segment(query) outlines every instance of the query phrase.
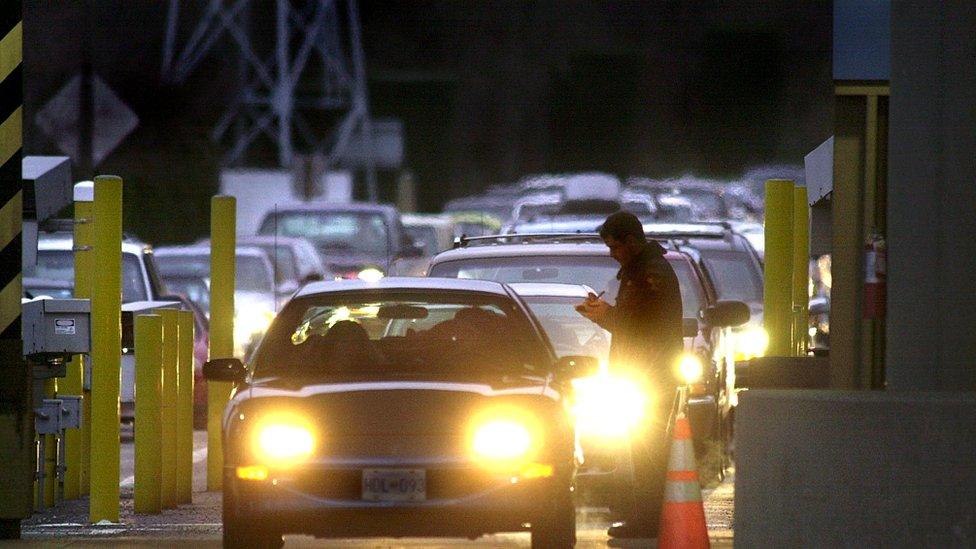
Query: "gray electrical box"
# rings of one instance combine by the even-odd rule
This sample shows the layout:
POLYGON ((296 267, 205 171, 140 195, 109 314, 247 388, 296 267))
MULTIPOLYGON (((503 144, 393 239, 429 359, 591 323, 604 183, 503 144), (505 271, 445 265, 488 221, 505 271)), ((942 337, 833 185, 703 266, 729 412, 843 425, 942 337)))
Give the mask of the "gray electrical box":
POLYGON ((61 418, 61 427, 65 429, 80 428, 82 420, 82 396, 70 395, 58 395, 58 399, 62 401, 61 418))
POLYGON ((86 299, 41 299, 22 303, 23 327, 23 352, 25 356, 34 361, 40 362, 55 359, 69 359, 70 355, 89 353, 91 345, 90 302, 86 299))
POLYGON ((58 399, 44 399, 39 407, 35 409, 35 430, 38 434, 47 435, 58 434, 62 429, 62 400, 58 399))

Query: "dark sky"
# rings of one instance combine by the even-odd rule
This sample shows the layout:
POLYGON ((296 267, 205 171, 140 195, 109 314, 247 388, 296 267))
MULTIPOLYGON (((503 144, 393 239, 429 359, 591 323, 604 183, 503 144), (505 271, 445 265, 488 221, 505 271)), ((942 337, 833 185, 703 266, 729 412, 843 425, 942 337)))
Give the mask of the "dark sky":
MULTIPOLYGON (((376 116, 400 118, 405 124, 406 165, 417 177, 422 208, 432 210, 450 198, 531 173, 598 169, 620 175, 668 176, 692 171, 701 175, 734 176, 750 165, 771 162, 797 163, 830 134, 832 112, 831 39, 831 1, 622 1, 419 1, 360 3, 372 111, 376 116)), ((166 3, 153 0, 90 0, 90 11, 78 0, 68 2, 25 2, 25 122, 80 68, 83 30, 89 24, 92 67, 140 117, 141 125, 96 171, 122 174, 126 186, 127 225, 135 233, 160 242, 186 239, 206 231, 209 196, 215 191, 224 147, 208 137, 235 88, 237 63, 225 38, 183 86, 167 86, 159 79, 166 3)), ((25 124, 27 153, 57 153, 52 141, 32 123, 25 124)), ((261 145, 252 152, 246 163, 257 166, 273 158, 261 145)), ((269 37, 273 20, 256 16, 253 32, 269 37)), ((381 174, 384 196, 391 197, 395 171, 381 174)), ((187 16, 201 1, 183 1, 187 16)), ((254 1, 259 13, 270 4, 254 1)))

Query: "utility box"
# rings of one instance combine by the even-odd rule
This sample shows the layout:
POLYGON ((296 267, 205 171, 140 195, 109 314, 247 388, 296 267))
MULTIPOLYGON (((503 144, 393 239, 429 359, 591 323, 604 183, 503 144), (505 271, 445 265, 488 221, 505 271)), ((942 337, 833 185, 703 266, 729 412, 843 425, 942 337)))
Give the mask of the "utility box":
POLYGON ((58 399, 62 401, 61 418, 61 425, 62 429, 72 429, 81 427, 82 419, 82 396, 72 395, 59 395, 58 399))
POLYGON ((40 435, 53 435, 57 434, 63 429, 62 424, 62 400, 58 399, 44 399, 39 407, 36 408, 34 416, 35 422, 35 431, 40 435))
POLYGON ((55 359, 68 359, 71 355, 89 353, 91 345, 90 300, 86 299, 41 299, 23 303, 22 308, 23 334, 23 355, 35 362, 45 362, 55 359))

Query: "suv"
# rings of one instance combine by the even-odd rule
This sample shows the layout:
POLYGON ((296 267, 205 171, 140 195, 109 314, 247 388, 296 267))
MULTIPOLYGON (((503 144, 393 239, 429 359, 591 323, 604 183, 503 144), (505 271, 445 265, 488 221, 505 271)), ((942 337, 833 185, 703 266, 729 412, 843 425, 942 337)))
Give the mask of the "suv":
MULTIPOLYGON (((596 234, 540 234, 536 235, 503 235, 458 240, 454 249, 439 254, 433 258, 427 274, 432 277, 444 277, 484 279, 508 283, 536 282, 581 284, 599 291, 606 289, 605 300, 614 303, 619 288, 616 276, 620 266, 610 256, 608 249, 596 234)), ((672 249, 665 256, 674 269, 679 281, 686 327, 684 372, 690 385, 688 413, 695 435, 696 450, 702 455, 718 453, 725 465, 726 445, 731 427, 731 387, 728 374, 734 365, 727 351, 731 330, 729 318, 736 316, 732 311, 746 306, 738 302, 720 302, 701 270, 688 254, 672 249), (701 370, 695 372, 696 363, 701 370)))
POLYGON ((342 204, 318 202, 309 202, 283 206, 266 214, 258 232, 262 235, 275 235, 291 237, 305 237, 313 243, 327 267, 334 273, 343 278, 361 278, 368 279, 388 273, 395 259, 406 257, 420 257, 424 251, 416 247, 402 225, 400 215, 396 208, 390 205, 359 203, 342 204))

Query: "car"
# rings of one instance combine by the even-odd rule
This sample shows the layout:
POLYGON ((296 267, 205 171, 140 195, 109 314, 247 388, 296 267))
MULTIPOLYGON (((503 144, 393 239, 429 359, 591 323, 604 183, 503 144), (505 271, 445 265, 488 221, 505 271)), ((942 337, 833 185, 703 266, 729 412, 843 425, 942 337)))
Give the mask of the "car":
POLYGON ((419 257, 424 252, 416 247, 404 228, 398 210, 393 206, 384 204, 354 203, 307 202, 281 206, 266 214, 257 234, 308 238, 316 248, 324 264, 339 277, 372 279, 387 274, 395 260, 402 257, 419 257))
MULTIPOLYGON (((74 293, 74 246, 71 220, 56 220, 46 225, 38 237, 37 259, 35 264, 25 266, 25 277, 24 289, 26 297, 48 296, 55 298, 71 298, 74 293)), ((159 276, 154 249, 146 243, 127 235, 122 242, 122 304, 146 301, 180 301, 179 297, 172 294, 159 276)), ((121 359, 120 374, 120 417, 123 422, 132 422, 135 412, 135 359, 132 349, 124 349, 121 359)), ((207 331, 197 326, 194 343, 195 375, 197 386, 194 399, 195 415, 201 414, 204 404, 199 395, 205 386, 202 382, 202 365, 206 358, 205 354, 207 331)), ((183 309, 194 310, 184 304, 183 309)))
POLYGON ((548 216, 536 218, 532 221, 514 223, 506 228, 505 233, 520 234, 526 234, 579 233, 592 234, 601 226, 606 219, 606 215, 581 215, 577 216, 548 216))
POLYGON ((729 222, 709 223, 666 224, 662 223, 644 224, 645 235, 652 238, 664 239, 681 251, 692 257, 700 268, 718 300, 734 300, 746 303, 750 310, 750 322, 733 330, 732 339, 735 362, 763 356, 768 345, 768 336, 762 326, 764 281, 761 259, 746 236, 733 229, 729 222))
POLYGON ((405 229, 417 247, 423 250, 423 254, 419 257, 411 258, 401 258, 395 261, 390 273, 397 276, 423 276, 430 258, 441 251, 451 248, 455 235, 456 225, 449 216, 443 215, 417 214, 404 214, 402 218, 405 229))
POLYGON ((263 250, 271 260, 276 282, 276 292, 280 301, 289 298, 298 288, 309 282, 332 279, 336 276, 323 264, 315 247, 306 238, 268 235, 238 236, 237 246, 254 246, 263 250))
POLYGON ((538 321, 514 292, 502 283, 473 280, 389 277, 373 282, 349 280, 312 283, 302 288, 277 317, 246 368, 238 359, 218 359, 205 365, 207 379, 237 383, 223 416, 223 537, 225 547, 278 546, 281 534, 300 533, 322 537, 415 536, 475 537, 493 532, 530 530, 533 548, 571 547, 575 541, 574 474, 576 466, 574 425, 565 409, 573 378, 592 374, 597 360, 585 357, 556 357, 538 321))
MULTIPOLYGON (((739 301, 719 301, 707 283, 701 270, 688 255, 672 249, 665 256, 678 277, 687 332, 685 352, 678 367, 689 386, 688 415, 693 429, 696 450, 700 453, 720 456, 724 466, 732 418, 731 372, 735 365, 726 351, 730 347, 731 327, 748 321, 748 307, 739 301)), ((534 282, 582 284, 599 291, 606 291, 605 300, 615 302, 619 285, 616 277, 619 267, 597 234, 501 235, 460 240, 454 249, 439 254, 432 259, 427 276, 493 280, 506 283, 534 282)))
MULTIPOLYGON (((234 338, 234 356, 248 356, 270 323, 278 307, 279 301, 275 292, 272 263, 263 249, 252 246, 238 246, 235 251, 234 338)), ((211 259, 209 245, 197 245, 158 247, 154 254, 164 281, 174 280, 180 282, 190 278, 209 280, 211 259)))

